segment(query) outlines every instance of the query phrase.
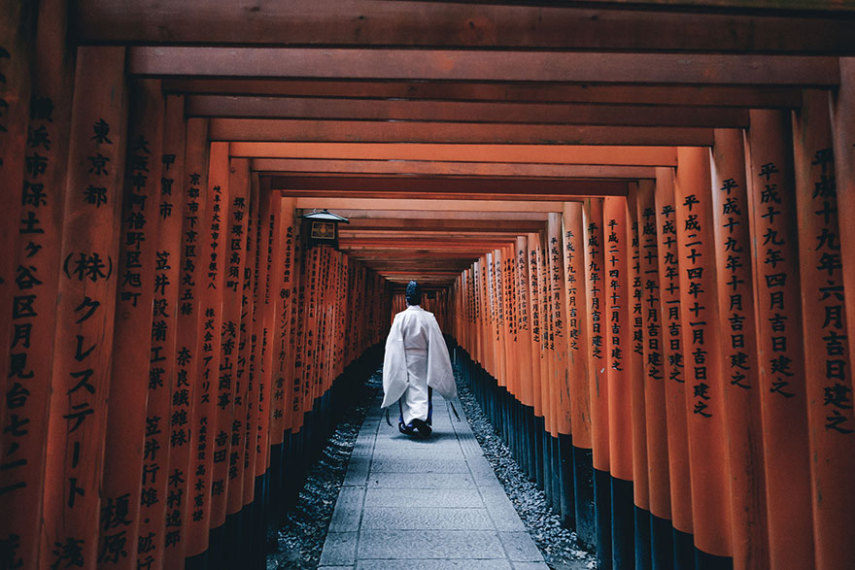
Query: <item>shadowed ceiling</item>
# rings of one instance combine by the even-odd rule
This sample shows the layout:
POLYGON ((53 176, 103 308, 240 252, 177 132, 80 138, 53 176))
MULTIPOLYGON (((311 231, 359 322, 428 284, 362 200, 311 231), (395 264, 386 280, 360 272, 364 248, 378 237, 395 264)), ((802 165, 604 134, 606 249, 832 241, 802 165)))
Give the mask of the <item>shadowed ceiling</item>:
POLYGON ((432 286, 446 286, 480 255, 525 234, 544 230, 548 212, 559 212, 563 201, 632 192, 638 180, 653 178, 657 167, 674 167, 677 146, 709 146, 716 128, 747 128, 749 108, 799 108, 803 89, 833 89, 839 78, 837 56, 855 54, 855 3, 841 0, 660 0, 561 2, 492 1, 294 0, 290 2, 218 0, 77 0, 70 9, 71 29, 77 44, 129 44, 128 64, 133 76, 161 78, 166 93, 185 95, 186 115, 209 118, 211 139, 230 142, 231 156, 248 158, 265 186, 296 198, 299 209, 327 208, 351 219, 341 230, 340 248, 397 284, 415 277, 432 286))

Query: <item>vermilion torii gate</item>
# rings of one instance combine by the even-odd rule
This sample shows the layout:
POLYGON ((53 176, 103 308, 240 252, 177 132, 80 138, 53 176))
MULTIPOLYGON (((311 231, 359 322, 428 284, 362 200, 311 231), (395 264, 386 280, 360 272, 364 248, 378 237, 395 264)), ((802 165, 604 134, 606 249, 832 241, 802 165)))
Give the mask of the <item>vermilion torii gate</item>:
POLYGON ((392 313, 401 307, 400 284, 417 277, 429 290, 429 307, 456 342, 458 362, 519 460, 605 568, 846 568, 855 560, 855 424, 850 356, 855 336, 853 228, 846 221, 855 217, 855 4, 843 1, 706 0, 550 2, 326 1, 276 3, 217 1, 2 0, 0 14, 0 237, 0 372, 4 396, 0 410, 0 568, 214 568, 263 563, 257 539, 285 505, 350 382, 375 362, 392 313), (351 219, 340 233, 340 248, 305 247, 298 215, 326 207, 351 219))

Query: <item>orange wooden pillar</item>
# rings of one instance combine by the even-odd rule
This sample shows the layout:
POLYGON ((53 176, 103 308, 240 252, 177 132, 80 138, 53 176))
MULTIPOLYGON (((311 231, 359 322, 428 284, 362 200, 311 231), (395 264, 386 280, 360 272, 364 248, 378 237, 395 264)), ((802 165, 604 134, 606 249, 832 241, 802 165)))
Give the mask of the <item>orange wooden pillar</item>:
MULTIPOLYGON (((126 97, 124 71, 125 51, 121 48, 82 48, 78 49, 72 117, 62 246, 52 386, 45 481, 44 525, 41 539, 39 567, 46 568, 72 564, 93 568, 98 558, 98 526, 102 505, 99 494, 102 475, 116 291, 118 281, 120 220, 125 152, 126 97)), ((15 302, 14 319, 31 313, 34 309, 27 298, 15 302)), ((39 229, 34 223, 27 231, 38 233, 39 229)))
POLYGON ((852 483, 852 475, 855 471, 855 418, 853 414, 851 355, 846 337, 847 333, 845 304, 855 302, 851 297, 847 299, 843 277, 844 259, 841 254, 840 229, 828 94, 820 91, 805 91, 802 108, 794 113, 794 157, 797 219, 805 360, 805 375, 811 464, 811 490, 816 569, 842 568, 855 560, 855 526, 852 515, 855 510, 855 487, 852 483))
POLYGON ((587 300, 584 229, 583 222, 583 207, 581 202, 565 202, 563 210, 563 221, 566 287, 566 325, 568 341, 567 361, 570 384, 571 457, 573 476, 574 517, 573 522, 581 544, 591 547, 594 543, 594 525, 592 473, 592 433, 590 405, 588 358, 587 300))
MULTIPOLYGON (((257 497, 256 488, 263 482, 258 478, 256 467, 258 456, 256 449, 259 428, 260 370, 263 331, 259 334, 259 326, 263 319, 264 288, 263 284, 266 280, 267 270, 266 258, 268 246, 269 193, 261 190, 258 173, 251 173, 251 179, 253 214, 252 228, 247 253, 247 272, 252 272, 249 283, 249 288, 245 287, 250 306, 244 327, 246 351, 247 385, 243 459, 245 471, 243 482, 243 505, 252 505, 257 497)), ((261 510, 261 501, 255 505, 256 515, 253 520, 257 532, 261 510)))
POLYGON ((531 362, 532 393, 535 422, 533 433, 533 446, 535 453, 534 475, 539 488, 543 489, 545 478, 544 474, 543 439, 546 427, 545 408, 544 404, 545 400, 544 391, 548 384, 544 383, 545 369, 548 365, 545 361, 543 348, 545 331, 545 320, 543 312, 540 265, 540 244, 541 238, 539 234, 529 234, 527 239, 529 303, 531 318, 532 355, 531 362))
POLYGON ((602 322, 604 326, 608 408, 608 418, 610 509, 611 552, 612 562, 615 568, 633 567, 634 563, 633 493, 632 372, 629 361, 632 350, 631 340, 630 307, 632 300, 630 288, 628 256, 626 199, 622 197, 606 197, 603 202, 604 246, 604 309, 602 322))
POLYGON ((591 405, 592 442, 594 478, 593 483, 596 526, 596 546, 598 566, 605 568, 612 568, 610 485, 609 477, 610 461, 608 380, 609 356, 607 351, 608 315, 606 308, 607 282, 606 249, 602 199, 592 198, 585 201, 583 210, 585 251, 586 279, 585 283, 588 294, 587 329, 590 342, 588 366, 588 383, 591 405))
POLYGON ((226 289, 231 291, 230 318, 234 325, 232 357, 234 362, 232 392, 232 410, 227 432, 229 436, 229 452, 227 458, 227 477, 225 506, 227 539, 225 559, 233 564, 246 559, 248 538, 243 535, 245 528, 238 514, 243 509, 245 463, 246 407, 248 380, 247 368, 249 344, 247 334, 251 311, 250 302, 252 287, 250 258, 251 236, 254 229, 254 217, 257 204, 253 202, 253 196, 248 159, 231 158, 230 165, 231 220, 228 239, 229 272, 226 278, 226 289))
POLYGON ((244 259, 246 247, 246 221, 249 209, 248 198, 249 185, 248 162, 244 159, 231 159, 226 156, 228 198, 223 204, 223 222, 220 227, 223 232, 223 248, 219 250, 222 290, 222 325, 215 335, 214 351, 219 347, 219 365, 216 377, 216 427, 213 434, 213 462, 211 498, 211 527, 215 542, 212 546, 212 555, 229 561, 229 554, 236 554, 233 544, 229 544, 233 529, 225 527, 229 504, 228 500, 231 481, 237 478, 239 470, 237 464, 239 453, 235 450, 240 441, 239 429, 235 430, 237 401, 240 397, 238 376, 240 367, 239 334, 242 308, 244 259), (239 431, 236 439, 234 431, 239 431))
POLYGON ((651 567, 655 569, 671 568, 673 546, 671 522, 671 507, 666 403, 665 345, 661 299, 655 196, 655 181, 640 181, 635 198, 639 240, 639 275, 642 281, 643 367, 645 433, 646 437, 646 462, 649 491, 650 533, 650 549, 651 567))
POLYGON ((677 225, 674 192, 674 169, 659 167, 656 171, 656 184, 654 197, 657 237, 659 288, 662 325, 662 344, 665 363, 665 398, 668 444, 671 514, 674 533, 672 566, 678 569, 693 568, 692 535, 693 530, 686 415, 686 401, 684 373, 684 351, 681 328, 679 265, 677 247, 677 225))
MULTIPOLYGON (((245 249, 245 221, 248 211, 248 178, 247 165, 243 159, 231 159, 226 156, 228 199, 223 202, 223 222, 220 226, 223 236, 223 247, 218 254, 222 275, 222 326, 216 330, 214 351, 219 347, 219 365, 216 377, 215 403, 217 420, 213 435, 213 458, 211 512, 211 528, 228 535, 227 529, 223 527, 226 521, 230 483, 232 479, 233 456, 231 447, 235 444, 233 432, 238 385, 237 377, 239 364, 239 333, 243 284, 242 274, 245 249)), ((228 556, 221 549, 227 541, 225 535, 213 545, 214 553, 221 552, 223 556, 228 556)))
POLYGON ((152 310, 155 287, 155 257, 159 220, 157 201, 160 189, 160 162, 163 134, 163 98, 159 80, 133 81, 130 90, 130 118, 127 160, 125 173, 118 272, 119 278, 114 329, 112 366, 103 477, 100 493, 103 502, 101 515, 99 543, 99 565, 105 568, 135 568, 137 564, 136 538, 139 533, 141 506, 151 506, 160 499, 149 491, 152 476, 168 463, 168 449, 149 444, 147 433, 159 430, 159 423, 148 428, 146 410, 150 380, 149 369, 152 342, 162 342, 162 329, 152 329, 152 310), (143 463, 152 471, 141 479, 143 463))
POLYGON ((562 520, 574 520, 574 505, 572 489, 571 389, 570 371, 569 364, 566 311, 567 302, 566 278, 564 261, 563 212, 549 213, 548 222, 547 251, 550 269, 549 276, 551 307, 551 320, 553 324, 553 335, 550 341, 555 365, 554 376, 555 388, 554 392, 555 434, 553 441, 553 464, 557 479, 553 486, 558 497, 558 509, 562 520))
MULTIPOLYGON (((66 190, 65 181, 71 108, 71 67, 66 46, 66 20, 63 5, 40 10, 33 64, 32 105, 23 92, 14 93, 21 84, 15 68, 26 53, 19 47, 2 46, 11 53, 9 59, 0 61, 0 71, 6 78, 0 98, 8 105, 0 118, 0 167, 4 214, 2 243, 8 244, 2 263, 11 263, 12 273, 4 266, 0 271, 0 304, 2 362, 0 366, 4 398, 0 411, 0 498, 5 512, 0 519, 0 540, 5 546, 7 564, 12 567, 37 568, 38 563, 48 425, 48 406, 51 388, 58 281, 60 277, 60 251, 66 190), (24 227, 20 222, 31 217, 38 220, 42 232, 18 234, 24 227), (29 137, 25 138, 22 130, 17 148, 12 146, 21 126, 16 123, 29 118, 29 137), (13 424, 28 420, 25 429, 9 429, 13 424), (6 205, 7 198, 20 207, 20 213, 6 205), (27 151, 23 157, 15 158, 20 151, 27 151), (24 112, 23 106, 29 106, 29 113, 24 112)), ((2 19, 16 17, 16 11, 5 5, 2 19)), ((4 20, 2 38, 13 38, 4 20)))
MULTIPOLYGON (((164 150, 170 153, 175 150, 177 164, 179 154, 183 154, 184 170, 172 187, 181 186, 182 199, 174 201, 180 212, 181 228, 181 249, 176 261, 179 265, 178 296, 174 310, 176 314, 175 378, 170 390, 168 495, 173 494, 177 499, 168 503, 164 542, 165 551, 164 568, 179 569, 184 567, 185 552, 189 552, 190 533, 189 528, 196 509, 195 466, 199 443, 194 447, 191 439, 199 394, 202 388, 202 380, 196 373, 199 362, 197 346, 202 324, 200 306, 202 296, 203 262, 201 257, 203 229, 207 203, 207 164, 208 160, 207 119, 189 119, 186 123, 185 141, 183 147, 172 139, 172 131, 167 129, 164 150)), ((183 118, 183 105, 168 99, 167 106, 168 120, 177 104, 183 118)))
POLYGON ((770 561, 771 568, 810 567, 814 564, 813 535, 809 514, 811 510, 809 449, 808 445, 803 353, 798 270, 795 191, 793 177, 791 127, 787 115, 780 111, 751 110, 751 126, 747 137, 749 206, 751 213, 752 257, 755 280, 755 310, 757 314, 757 344, 760 378, 770 561), (798 541, 792 541, 793 536, 803 537, 798 541))
MULTIPOLYGON (((24 208, 20 196, 24 181, 38 183, 34 179, 47 173, 50 156, 45 154, 44 145, 33 147, 34 140, 28 134, 31 99, 31 66, 35 64, 43 72, 53 71, 44 67, 44 55, 33 63, 36 23, 25 0, 3 0, 0 6, 0 76, 3 80, 0 84, 0 204, 4 216, 0 224, 0 244, 15 244, 23 224, 41 221, 32 208, 24 208)), ((14 312, 13 299, 17 294, 15 256, 7 255, 0 256, 0 354, 0 377, 4 385, 11 369, 8 352, 11 331, 8 325, 14 312)), ((62 59, 65 47, 51 56, 62 59)), ((0 421, 4 418, 6 410, 0 408, 0 421)), ((42 38, 41 45, 47 47, 42 38)), ((62 146, 59 139, 55 144, 62 146)))
POLYGON ((209 550, 209 530, 214 527, 212 512, 214 504, 213 498, 219 494, 220 488, 214 488, 214 461, 217 450, 216 439, 220 437, 217 421, 217 405, 220 394, 219 386, 223 316, 223 300, 225 276, 228 260, 225 253, 229 205, 228 144, 210 143, 207 184, 207 206, 200 230, 202 272, 200 278, 200 327, 196 342, 198 383, 194 394, 191 444, 195 452, 191 462, 192 502, 190 520, 187 525, 188 537, 187 558, 198 556, 209 550))
MULTIPOLYGON (((837 194, 838 216, 841 220, 855 220, 855 57, 841 57, 839 61, 841 80, 840 86, 836 93, 832 93, 831 111, 835 177, 837 194)), ((841 258, 847 260, 855 259, 855 224, 840 224, 840 236, 841 258)), ((855 302, 846 303, 847 334, 850 354, 855 353, 855 302)), ((843 263, 843 280, 846 291, 855 292, 855 263, 843 263)))
MULTIPOLYGON (((518 360, 519 368, 517 372, 519 376, 519 392, 518 397, 521 403, 533 413, 532 376, 531 365, 532 357, 531 323, 530 295, 528 289, 528 258, 527 237, 519 236, 516 240, 516 246, 515 250, 517 303, 518 343, 519 356, 518 360)), ((477 307, 473 293, 472 297, 473 305, 473 319, 477 307)))
POLYGON ((650 552, 650 510, 647 450, 645 385, 646 381, 643 364, 644 350, 644 314, 643 305, 644 289, 641 271, 640 235, 637 208, 639 182, 631 186, 625 203, 626 207, 626 228, 628 283, 631 301, 628 308, 631 337, 631 349, 625 353, 631 390, 632 452, 632 469, 634 516, 634 555, 636 570, 643 570, 651 567, 650 552))
POLYGON ((723 384, 721 376, 721 353, 717 292, 709 154, 708 149, 680 147, 678 151, 678 166, 675 179, 675 201, 680 279, 682 332, 689 445, 690 479, 693 518, 696 568, 724 568, 730 564, 731 549, 729 459, 726 437, 723 384))
MULTIPOLYGON (((845 57, 839 59, 841 78, 841 84, 838 90, 832 97, 832 130, 838 219, 846 221, 855 219, 855 58, 845 57)), ((855 352, 855 299, 855 265, 852 261, 855 257, 855 224, 841 223, 839 227, 841 259, 845 260, 843 266, 844 300, 849 299, 845 304, 849 359, 855 352)), ((825 564, 824 553, 817 557, 824 557, 820 564, 825 564)), ((852 457, 851 444, 848 457, 852 457)), ((850 366, 849 372, 851 378, 852 370, 850 366)), ((851 490, 851 485, 845 487, 851 490)), ((847 434, 849 439, 853 435, 847 434)))
MULTIPOLYGON (((172 438, 171 411, 173 391, 179 387, 176 381, 177 353, 177 325, 183 216, 185 193, 183 184, 185 139, 184 100, 182 96, 167 96, 165 104, 163 147, 161 156, 156 157, 161 166, 161 177, 156 181, 157 193, 152 203, 159 221, 155 244, 155 254, 152 313, 152 339, 149 362, 148 395, 144 449, 160 454, 160 462, 146 461, 142 464, 141 479, 146 500, 142 502, 138 538, 138 565, 145 568, 163 568, 166 546, 174 547, 177 536, 175 527, 170 527, 170 536, 166 533, 168 515, 184 505, 186 492, 175 477, 174 448, 190 445, 185 436, 172 438)), ((170 517, 169 522, 174 525, 178 522, 170 517)))
POLYGON ((276 330, 280 306, 281 276, 283 235, 280 212, 281 195, 264 189, 268 194, 262 201, 262 212, 266 235, 267 247, 263 254, 264 260, 261 286, 263 290, 260 294, 263 298, 260 320, 257 324, 261 347, 258 377, 258 431, 256 441, 256 475, 261 476, 269 467, 269 500, 271 506, 275 511, 281 500, 281 475, 284 411, 286 404, 284 397, 276 400, 277 357, 276 330))
POLYGON ((724 404, 731 469, 730 470, 733 558, 735 569, 764 568, 768 566, 768 541, 766 533, 766 517, 759 379, 756 347, 756 331, 750 251, 749 210, 747 199, 743 137, 739 130, 716 129, 712 156, 712 191, 719 317, 723 358, 724 404))

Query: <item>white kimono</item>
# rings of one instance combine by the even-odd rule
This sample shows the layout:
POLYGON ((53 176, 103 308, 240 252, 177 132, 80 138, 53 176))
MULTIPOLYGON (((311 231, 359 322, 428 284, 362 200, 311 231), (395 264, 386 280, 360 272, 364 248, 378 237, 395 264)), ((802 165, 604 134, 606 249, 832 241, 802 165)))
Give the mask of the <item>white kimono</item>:
POLYGON ((435 389, 446 399, 457 398, 456 385, 446 344, 434 315, 418 306, 411 306, 396 315, 386 342, 383 375, 384 399, 381 407, 385 408, 400 400, 405 425, 415 419, 428 420, 428 387, 435 389))

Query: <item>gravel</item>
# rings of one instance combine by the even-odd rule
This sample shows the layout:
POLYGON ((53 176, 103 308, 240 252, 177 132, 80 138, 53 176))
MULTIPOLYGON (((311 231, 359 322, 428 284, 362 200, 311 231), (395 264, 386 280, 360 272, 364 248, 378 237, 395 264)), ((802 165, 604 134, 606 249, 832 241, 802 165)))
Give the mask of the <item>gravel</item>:
MULTIPOLYGON (((280 527, 268 531, 268 547, 267 570, 317 568, 329 524, 346 471, 348 461, 364 418, 370 406, 379 405, 379 398, 382 388, 382 369, 378 369, 367 381, 337 426, 318 459, 309 469, 305 486, 299 494, 294 508, 286 514, 280 527)), ((518 466, 504 442, 482 412, 470 390, 458 377, 458 391, 462 405, 476 438, 527 529, 541 551, 548 566, 554 570, 588 570, 596 567, 594 557, 580 548, 574 532, 561 526, 559 518, 552 510, 545 496, 518 466)))

